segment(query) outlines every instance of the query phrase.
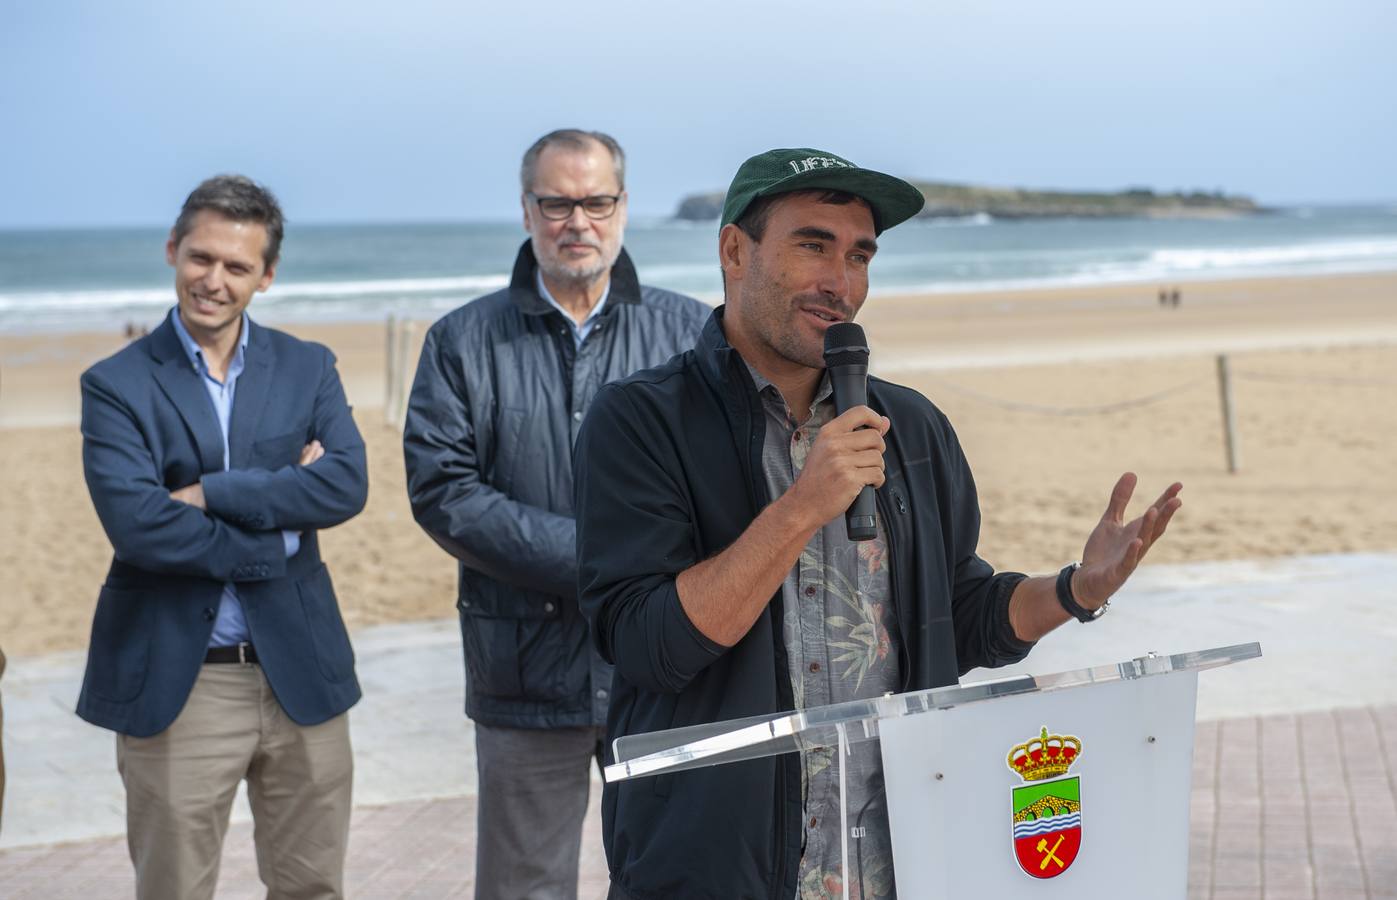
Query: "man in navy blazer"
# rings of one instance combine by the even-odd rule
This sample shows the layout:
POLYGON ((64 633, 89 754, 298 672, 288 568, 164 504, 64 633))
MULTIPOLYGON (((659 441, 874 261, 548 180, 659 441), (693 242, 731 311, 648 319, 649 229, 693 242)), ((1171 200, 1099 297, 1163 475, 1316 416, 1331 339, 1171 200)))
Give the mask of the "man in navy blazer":
POLYGON ((352 650, 318 546, 317 531, 344 522, 362 510, 367 496, 366 453, 328 349, 252 323, 245 311, 253 295, 266 290, 274 278, 284 223, 271 192, 241 176, 219 176, 202 183, 186 201, 165 248, 175 275, 176 306, 156 330, 87 370, 81 378, 84 473, 96 510, 115 552, 98 599, 78 715, 117 734, 118 767, 126 787, 128 838, 140 898, 212 898, 224 834, 237 784, 245 778, 254 816, 258 871, 270 898, 341 898, 353 765, 346 712, 360 697, 352 650))

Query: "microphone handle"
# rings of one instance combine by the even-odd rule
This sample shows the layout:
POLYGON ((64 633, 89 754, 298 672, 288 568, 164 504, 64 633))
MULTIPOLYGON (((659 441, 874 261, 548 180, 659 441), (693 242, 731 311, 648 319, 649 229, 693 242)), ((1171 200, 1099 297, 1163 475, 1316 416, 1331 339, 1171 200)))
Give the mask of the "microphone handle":
MULTIPOLYGON (((867 365, 841 365, 827 368, 837 415, 841 414, 853 407, 867 404, 867 365)), ((876 537, 876 499, 874 487, 866 484, 860 491, 845 515, 848 540, 858 542, 872 540, 876 537)))

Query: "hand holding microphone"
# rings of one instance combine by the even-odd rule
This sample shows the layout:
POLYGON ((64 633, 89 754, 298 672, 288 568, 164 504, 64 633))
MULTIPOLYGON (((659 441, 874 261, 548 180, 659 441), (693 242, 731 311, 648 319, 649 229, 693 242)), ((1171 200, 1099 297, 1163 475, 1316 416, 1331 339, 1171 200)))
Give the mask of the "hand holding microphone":
POLYGON ((827 329, 825 337, 825 357, 838 416, 822 427, 801 472, 791 491, 803 505, 807 504, 820 527, 844 513, 850 541, 872 540, 876 535, 876 504, 874 490, 884 483, 884 439, 890 421, 867 407, 867 376, 868 350, 861 326, 850 323, 836 323, 827 329))

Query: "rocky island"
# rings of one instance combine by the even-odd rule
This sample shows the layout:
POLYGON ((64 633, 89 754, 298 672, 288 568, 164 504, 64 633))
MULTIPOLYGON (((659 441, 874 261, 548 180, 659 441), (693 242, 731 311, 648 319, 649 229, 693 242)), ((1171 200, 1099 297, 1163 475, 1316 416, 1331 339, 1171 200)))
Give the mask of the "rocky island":
MULTIPOLYGON (((986 215, 1002 219, 1056 218, 1064 217, 1099 218, 1147 217, 1152 218, 1213 218, 1256 214, 1265 211, 1249 197, 1202 191, 1163 193, 1139 187, 1113 192, 1059 191, 987 187, 939 182, 911 181, 926 197, 926 205, 917 218, 941 218, 986 215)), ((721 191, 685 196, 680 203, 674 218, 691 221, 705 221, 719 218, 725 194, 721 191)))

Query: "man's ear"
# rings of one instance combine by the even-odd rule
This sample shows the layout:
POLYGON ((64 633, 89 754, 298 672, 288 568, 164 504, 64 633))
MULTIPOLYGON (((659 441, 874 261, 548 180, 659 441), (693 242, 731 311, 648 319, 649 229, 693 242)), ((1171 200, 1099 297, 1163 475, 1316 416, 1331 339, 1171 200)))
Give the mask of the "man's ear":
POLYGON ((719 251, 720 265, 727 280, 741 280, 746 266, 749 260, 751 239, 735 224, 727 224, 719 232, 719 251))
POLYGON ((166 257, 167 263, 171 266, 175 266, 177 257, 177 243, 174 229, 171 229, 166 246, 166 257))

